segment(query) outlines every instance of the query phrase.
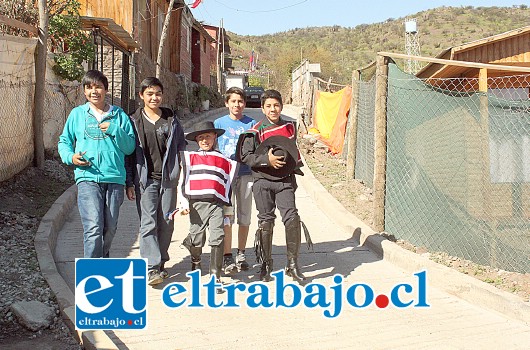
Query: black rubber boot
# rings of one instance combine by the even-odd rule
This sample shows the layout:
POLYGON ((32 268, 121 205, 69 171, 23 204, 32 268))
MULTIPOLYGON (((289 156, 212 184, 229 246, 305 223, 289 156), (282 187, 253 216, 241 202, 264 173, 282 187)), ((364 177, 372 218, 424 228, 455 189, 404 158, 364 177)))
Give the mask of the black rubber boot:
POLYGON ((196 270, 196 269, 201 270, 201 261, 202 247, 197 247, 191 246, 190 251, 192 267, 191 265, 191 271, 196 270))
POLYGON ((181 244, 183 246, 189 251, 191 258, 191 271, 198 269, 201 270, 201 261, 202 247, 197 247, 193 246, 191 235, 188 234, 181 244))
POLYGON ((300 270, 297 261, 300 247, 301 243, 301 230, 300 219, 297 215, 296 217, 289 220, 285 225, 286 240, 287 252, 287 265, 285 269, 285 273, 296 281, 301 282, 306 279, 300 270))
POLYGON ((258 263, 262 263, 260 270, 260 280, 266 282, 272 281, 274 279, 271 274, 273 268, 272 251, 272 246, 273 230, 274 224, 271 222, 261 222, 256 233, 255 245, 256 255, 258 263))
MULTIPOLYGON (((211 246, 210 265, 210 275, 215 275, 216 282, 221 283, 220 279, 222 270, 224 250, 224 240, 217 246, 211 246)), ((220 294, 225 292, 222 288, 217 288, 215 293, 220 294)))

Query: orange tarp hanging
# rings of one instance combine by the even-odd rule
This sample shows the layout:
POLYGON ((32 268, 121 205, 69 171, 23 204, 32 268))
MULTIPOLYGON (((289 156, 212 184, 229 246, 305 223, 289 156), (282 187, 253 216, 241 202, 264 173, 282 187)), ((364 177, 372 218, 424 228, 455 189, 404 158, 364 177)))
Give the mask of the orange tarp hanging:
POLYGON ((327 145, 333 154, 342 153, 348 116, 351 102, 352 90, 351 86, 346 87, 334 93, 321 91, 317 91, 316 96, 316 105, 313 125, 319 132, 321 136, 321 140, 327 145))

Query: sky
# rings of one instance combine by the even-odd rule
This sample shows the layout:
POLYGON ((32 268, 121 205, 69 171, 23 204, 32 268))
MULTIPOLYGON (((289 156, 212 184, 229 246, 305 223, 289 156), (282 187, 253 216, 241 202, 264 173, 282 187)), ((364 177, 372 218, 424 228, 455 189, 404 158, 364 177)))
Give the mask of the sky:
MULTIPOLYGON (((382 22, 390 18, 403 18, 414 14, 418 12, 443 6, 461 7, 459 6, 509 7, 522 4, 530 6, 530 0, 459 1, 455 0, 370 0, 366 1, 346 0, 203 0, 196 8, 191 10, 195 19, 209 25, 220 26, 221 18, 225 29, 240 35, 256 35, 271 34, 285 31, 296 28, 315 27, 339 25, 345 27, 354 27, 361 24, 369 24, 382 22)), ((418 29, 421 30, 421 23, 418 22, 418 29)), ((190 5, 194 0, 189 0, 190 5)))

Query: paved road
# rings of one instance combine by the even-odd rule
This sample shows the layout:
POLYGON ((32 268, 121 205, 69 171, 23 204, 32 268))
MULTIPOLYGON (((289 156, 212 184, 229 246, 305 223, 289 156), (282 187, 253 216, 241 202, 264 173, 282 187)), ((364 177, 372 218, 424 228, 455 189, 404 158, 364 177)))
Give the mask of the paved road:
MULTIPOLYGON (((312 349, 528 349, 530 342, 530 328, 528 324, 487 308, 461 299, 431 281, 431 269, 419 266, 416 270, 402 269, 360 243, 352 228, 368 230, 354 219, 345 225, 339 223, 343 210, 323 195, 317 195, 315 182, 310 173, 300 180, 296 198, 301 217, 308 227, 315 245, 314 252, 308 252, 303 244, 300 264, 309 281, 329 287, 336 285, 333 275, 343 275, 345 288, 360 283, 368 285, 377 293, 387 293, 397 284, 408 283, 417 288, 418 280, 414 273, 426 268, 427 282, 426 286, 429 308, 379 308, 374 305, 366 308, 355 308, 345 305, 337 318, 324 318, 322 308, 310 308, 304 307, 268 309, 243 306, 239 308, 168 308, 161 301, 162 288, 169 283, 188 281, 185 275, 191 264, 186 250, 179 247, 180 243, 187 233, 188 217, 178 217, 170 250, 169 279, 155 288, 149 288, 148 329, 141 331, 121 331, 107 332, 117 348, 126 349, 312 349)), ((75 206, 69 213, 68 218, 58 235, 55 257, 57 268, 71 289, 74 285, 74 258, 82 256, 82 231, 78 212, 75 206)), ((112 257, 139 257, 139 250, 137 238, 138 222, 136 211, 132 202, 127 202, 121 207, 119 228, 111 252, 112 257)), ((280 269, 285 265, 285 238, 282 225, 278 218, 274 236, 273 256, 275 268, 280 269)), ((257 267, 222 279, 226 282, 235 281, 251 282, 256 280, 257 267)), ((251 262, 255 261, 250 236, 246 251, 251 262)), ((205 248, 203 270, 206 274, 209 258, 209 249, 205 248)), ((454 274, 447 273, 447 282, 451 285, 454 274)), ((251 227, 251 233, 256 231, 255 219, 251 227)), ((333 296, 328 294, 326 301, 334 302, 333 296)), ((416 288, 411 298, 418 301, 416 288)), ((217 300, 225 300, 226 294, 217 296, 217 300)), ((462 284, 461 289, 470 288, 462 284)))

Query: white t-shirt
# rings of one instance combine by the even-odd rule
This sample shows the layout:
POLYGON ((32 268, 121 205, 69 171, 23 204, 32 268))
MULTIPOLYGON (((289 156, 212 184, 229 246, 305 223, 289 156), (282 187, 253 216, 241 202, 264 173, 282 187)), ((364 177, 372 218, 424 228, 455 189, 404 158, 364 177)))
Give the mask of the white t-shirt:
POLYGON ((96 111, 92 105, 90 105, 91 110, 98 122, 101 123, 103 119, 111 113, 113 109, 113 107, 114 106, 110 105, 109 110, 101 114, 96 111))

